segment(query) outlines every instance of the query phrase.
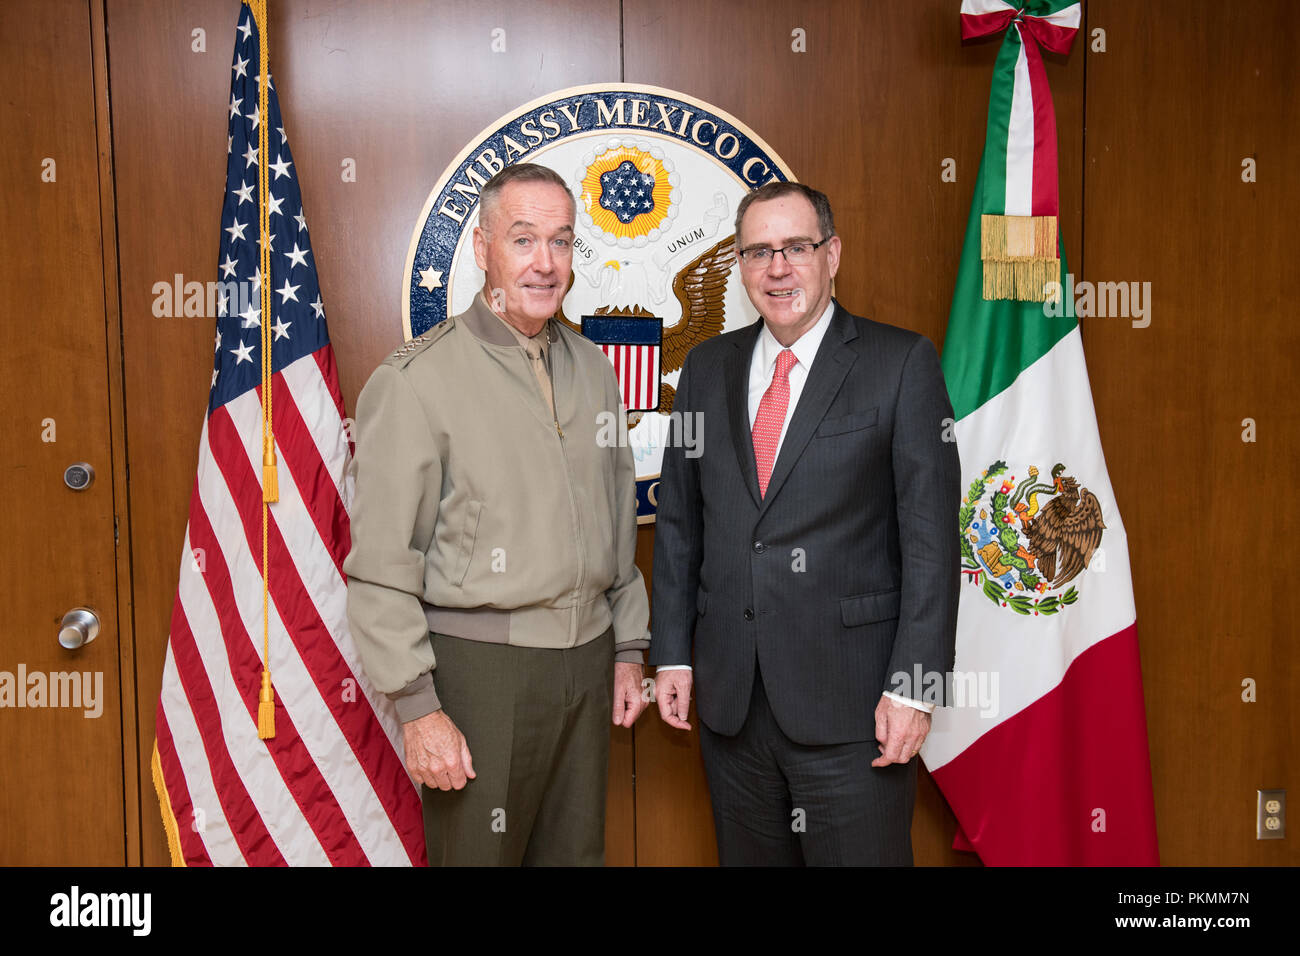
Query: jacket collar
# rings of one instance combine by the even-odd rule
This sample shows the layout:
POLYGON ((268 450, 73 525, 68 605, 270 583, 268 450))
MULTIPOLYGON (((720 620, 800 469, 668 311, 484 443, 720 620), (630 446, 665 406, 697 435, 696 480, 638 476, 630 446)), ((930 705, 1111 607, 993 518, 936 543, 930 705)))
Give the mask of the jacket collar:
POLYGON ((540 392, 523 347, 510 329, 490 308, 481 293, 476 295, 470 307, 455 318, 475 339, 488 346, 507 347, 518 351, 496 355, 500 363, 528 387, 528 407, 537 418, 551 428, 556 422, 567 426, 576 414, 577 399, 574 393, 574 360, 570 345, 561 337, 555 318, 548 320, 545 331, 549 345, 548 362, 555 409, 553 417, 540 392))
MULTIPOLYGON (((475 295, 469 309, 457 318, 473 336, 491 345, 523 347, 506 325, 504 320, 492 312, 481 291, 475 295)), ((548 343, 555 343, 558 337, 554 319, 550 319, 544 328, 548 343)))

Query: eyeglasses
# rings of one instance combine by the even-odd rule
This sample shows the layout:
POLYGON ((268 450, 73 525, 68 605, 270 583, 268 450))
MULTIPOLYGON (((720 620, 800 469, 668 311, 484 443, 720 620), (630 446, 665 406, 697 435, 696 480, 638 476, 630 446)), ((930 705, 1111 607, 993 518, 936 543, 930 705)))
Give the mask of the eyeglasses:
POLYGON ((773 259, 777 253, 782 253, 789 265, 801 265, 810 261, 815 250, 829 241, 831 237, 827 237, 817 243, 801 242, 793 243, 783 248, 775 249, 767 247, 753 247, 741 250, 738 254, 746 267, 758 267, 767 266, 773 259))

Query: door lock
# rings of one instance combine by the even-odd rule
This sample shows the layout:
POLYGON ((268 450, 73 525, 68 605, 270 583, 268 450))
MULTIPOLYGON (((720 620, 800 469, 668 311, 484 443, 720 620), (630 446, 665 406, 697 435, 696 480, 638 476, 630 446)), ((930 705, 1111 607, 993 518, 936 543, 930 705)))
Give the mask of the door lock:
POLYGON ((94 479, 94 470, 92 466, 82 461, 68 466, 63 474, 65 485, 73 491, 84 491, 90 486, 94 479))

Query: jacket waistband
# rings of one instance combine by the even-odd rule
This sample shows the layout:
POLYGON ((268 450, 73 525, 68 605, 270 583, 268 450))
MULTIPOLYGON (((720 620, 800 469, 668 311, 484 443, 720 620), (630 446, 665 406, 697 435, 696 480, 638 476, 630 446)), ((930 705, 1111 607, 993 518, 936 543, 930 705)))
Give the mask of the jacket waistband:
POLYGON ((424 603, 424 610, 430 631, 485 643, 506 644, 517 646, 561 648, 579 646, 597 638, 612 625, 612 617, 606 596, 602 593, 586 604, 568 608, 555 608, 532 606, 507 610, 488 607, 464 608, 447 608, 424 603))

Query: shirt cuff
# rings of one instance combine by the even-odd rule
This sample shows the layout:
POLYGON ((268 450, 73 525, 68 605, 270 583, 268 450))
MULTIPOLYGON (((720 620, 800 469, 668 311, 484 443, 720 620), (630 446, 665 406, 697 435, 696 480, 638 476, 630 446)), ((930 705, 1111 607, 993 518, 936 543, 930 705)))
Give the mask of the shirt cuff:
POLYGON ((385 695, 395 704, 399 722, 406 723, 442 709, 433 681, 433 671, 428 671, 407 685, 402 690, 385 695))
POLYGON ((685 670, 689 671, 693 669, 691 665, 659 665, 656 670, 659 672, 674 670, 685 670))
POLYGON ((929 714, 934 713, 935 705, 931 703, 926 703, 902 696, 892 692, 884 691, 882 695, 895 702, 915 708, 929 714))
POLYGON ((615 663, 635 663, 644 666, 644 654, 642 650, 634 648, 617 651, 615 655, 615 663))

